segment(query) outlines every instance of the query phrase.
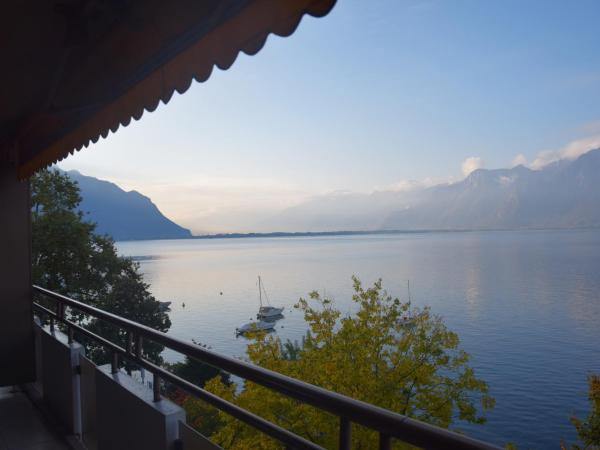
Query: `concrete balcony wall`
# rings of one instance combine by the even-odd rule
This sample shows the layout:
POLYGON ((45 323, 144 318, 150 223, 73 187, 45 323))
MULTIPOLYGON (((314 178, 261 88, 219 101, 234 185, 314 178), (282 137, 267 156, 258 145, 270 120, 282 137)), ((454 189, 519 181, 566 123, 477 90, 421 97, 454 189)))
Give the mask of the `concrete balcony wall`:
POLYGON ((80 384, 81 396, 81 411, 82 433, 81 438, 85 446, 89 450, 97 450, 97 419, 96 396, 96 365, 90 360, 83 355, 80 355, 80 366, 81 380, 80 384))
POLYGON ((222 448, 213 443, 208 439, 183 422, 179 422, 179 437, 182 450, 223 450, 222 448))
POLYGON ((34 385, 36 391, 42 394, 46 408, 63 424, 70 434, 78 438, 85 448, 91 450, 168 450, 183 449, 215 450, 219 447, 206 446, 205 439, 190 429, 184 431, 188 445, 179 440, 180 426, 186 422, 185 410, 163 397, 158 403, 153 401, 153 390, 121 371, 113 374, 109 365, 99 367, 86 357, 83 346, 76 342, 69 344, 67 336, 56 329, 52 332, 47 328, 35 323, 36 347, 36 357, 39 379, 34 385))
POLYGON ((39 330, 41 345, 40 349, 41 357, 41 375, 43 400, 70 433, 77 435, 81 434, 80 374, 78 374, 79 358, 84 355, 84 347, 78 343, 69 344, 67 336, 57 330, 53 332, 35 325, 39 330))
POLYGON ((152 390, 139 383, 122 371, 112 374, 110 365, 96 367, 96 409, 98 450, 121 450, 138 449, 154 450, 175 449, 178 433, 178 423, 186 420, 185 411, 170 401, 164 398, 158 402, 154 402, 152 390))
POLYGON ((36 317, 34 320, 34 338, 35 360, 35 367, 36 379, 34 383, 33 382, 33 387, 37 393, 38 397, 43 395, 42 368, 42 354, 41 350, 42 342, 42 335, 43 331, 40 320, 36 317))

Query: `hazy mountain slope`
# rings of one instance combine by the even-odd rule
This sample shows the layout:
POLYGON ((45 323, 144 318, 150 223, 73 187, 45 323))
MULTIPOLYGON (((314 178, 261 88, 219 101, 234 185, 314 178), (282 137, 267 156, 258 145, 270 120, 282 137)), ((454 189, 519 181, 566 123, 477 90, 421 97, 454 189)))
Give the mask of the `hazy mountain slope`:
POLYGON ((88 220, 97 223, 97 232, 109 234, 116 240, 133 240, 156 239, 186 238, 191 236, 190 231, 178 225, 163 215, 149 198, 136 191, 127 192, 110 182, 83 175, 76 171, 66 172, 73 180, 77 181, 81 190, 82 201, 80 208, 85 213, 88 220))
POLYGON ((316 197, 305 203, 287 209, 277 215, 266 220, 261 226, 270 228, 274 230, 299 231, 332 231, 345 230, 350 231, 376 229, 381 226, 382 221, 389 212, 402 202, 403 194, 396 192, 376 192, 371 194, 340 192, 316 197))
POLYGON ((393 211, 382 224, 383 229, 466 229, 507 228, 536 228, 553 227, 570 228, 600 226, 600 149, 588 153, 571 162, 561 162, 536 172, 521 166, 511 169, 489 170, 476 170, 463 181, 447 186, 430 188, 414 207, 393 211))
POLYGON ((586 153, 574 161, 560 161, 536 171, 520 166, 511 169, 477 170, 459 182, 403 192, 377 192, 370 194, 332 194, 316 197, 303 204, 286 210, 270 220, 274 229, 310 231, 323 230, 362 230, 373 229, 426 230, 513 228, 571 228, 600 226, 600 149, 586 153))

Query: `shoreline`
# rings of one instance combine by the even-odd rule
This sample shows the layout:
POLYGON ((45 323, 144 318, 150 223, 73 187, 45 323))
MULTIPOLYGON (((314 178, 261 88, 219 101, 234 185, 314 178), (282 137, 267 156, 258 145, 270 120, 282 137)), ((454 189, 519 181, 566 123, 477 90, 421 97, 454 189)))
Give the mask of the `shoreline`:
POLYGON ((428 229, 406 230, 363 230, 351 231, 347 230, 331 231, 303 232, 272 232, 226 233, 206 234, 187 237, 159 237, 151 239, 123 239, 115 242, 129 242, 142 241, 165 240, 200 240, 225 239, 277 238, 300 237, 322 237, 345 236, 382 235, 415 234, 454 233, 489 232, 494 232, 559 231, 587 231, 600 230, 600 227, 581 227, 577 228, 518 228, 476 229, 428 229))

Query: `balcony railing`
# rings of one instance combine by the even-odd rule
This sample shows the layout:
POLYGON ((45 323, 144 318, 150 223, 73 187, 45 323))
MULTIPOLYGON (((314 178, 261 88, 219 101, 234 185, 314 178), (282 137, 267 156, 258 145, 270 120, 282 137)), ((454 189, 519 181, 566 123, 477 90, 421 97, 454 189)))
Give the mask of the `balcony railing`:
POLYGON ((348 450, 352 448, 351 424, 355 423, 376 431, 379 436, 379 450, 390 450, 394 439, 425 449, 500 449, 495 446, 454 432, 421 422, 393 412, 301 381, 228 356, 224 356, 192 343, 173 337, 140 324, 35 285, 34 290, 55 302, 54 311, 34 301, 35 312, 48 318, 52 330, 58 320, 67 328, 69 344, 73 342, 74 334, 78 333, 97 342, 112 354, 111 373, 119 371, 119 358, 124 358, 151 372, 154 376, 154 402, 161 401, 160 388, 162 379, 281 442, 287 449, 324 449, 320 446, 213 394, 156 365, 143 357, 144 342, 151 341, 212 366, 263 386, 339 417, 339 450, 348 450), (124 348, 94 333, 67 319, 65 313, 67 307, 110 323, 127 332, 129 344, 124 348))

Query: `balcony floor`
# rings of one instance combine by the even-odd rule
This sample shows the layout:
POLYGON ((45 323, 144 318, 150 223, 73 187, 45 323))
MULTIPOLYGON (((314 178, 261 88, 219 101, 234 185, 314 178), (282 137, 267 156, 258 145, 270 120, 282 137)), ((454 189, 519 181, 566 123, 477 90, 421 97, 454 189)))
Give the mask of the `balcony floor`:
POLYGON ((17 388, 5 387, 0 387, 0 450, 61 450, 70 448, 58 433, 44 418, 39 410, 34 406, 26 395, 17 388))

